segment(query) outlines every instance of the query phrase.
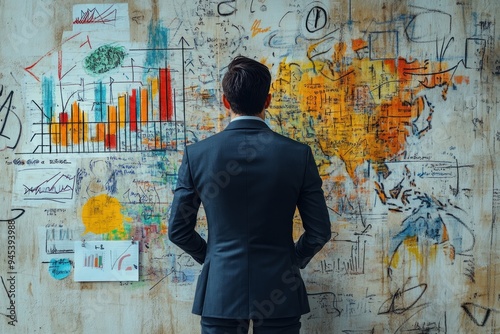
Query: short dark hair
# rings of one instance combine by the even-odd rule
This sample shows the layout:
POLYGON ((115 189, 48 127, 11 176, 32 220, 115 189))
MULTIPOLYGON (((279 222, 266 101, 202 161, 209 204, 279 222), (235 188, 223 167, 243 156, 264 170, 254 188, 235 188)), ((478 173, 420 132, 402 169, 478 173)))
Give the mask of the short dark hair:
POLYGON ((255 60, 242 56, 238 56, 231 61, 223 78, 222 83, 223 92, 229 102, 233 112, 240 115, 257 115, 263 110, 265 102, 269 92, 271 81, 271 75, 269 69, 263 64, 255 60))

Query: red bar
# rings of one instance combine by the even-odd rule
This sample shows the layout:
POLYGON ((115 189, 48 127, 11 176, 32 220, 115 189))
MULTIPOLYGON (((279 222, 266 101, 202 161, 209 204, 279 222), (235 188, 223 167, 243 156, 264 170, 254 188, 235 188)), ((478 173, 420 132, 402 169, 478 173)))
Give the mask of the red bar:
POLYGON ((116 144, 117 146, 116 139, 116 135, 114 134, 106 134, 105 137, 105 148, 110 149, 116 149, 116 144))
POLYGON ((61 112, 59 115, 59 123, 67 123, 68 121, 68 113, 66 112, 61 112))
POLYGON ((160 74, 159 93, 160 115, 160 120, 162 121, 166 121, 167 119, 167 110, 168 106, 167 101, 167 70, 163 68, 160 68, 160 74))
POLYGON ((167 80, 166 78, 167 84, 166 94, 167 100, 167 121, 172 121, 173 119, 173 99, 172 88, 171 77, 171 73, 170 69, 167 69, 167 80))
POLYGON ((136 89, 132 89, 132 93, 129 97, 129 108, 130 130, 133 131, 137 131, 137 111, 136 107, 137 95, 137 91, 136 89))
POLYGON ((171 73, 170 69, 161 68, 160 71, 159 98, 160 104, 160 121, 172 121, 173 115, 173 107, 172 90, 171 77, 171 73))

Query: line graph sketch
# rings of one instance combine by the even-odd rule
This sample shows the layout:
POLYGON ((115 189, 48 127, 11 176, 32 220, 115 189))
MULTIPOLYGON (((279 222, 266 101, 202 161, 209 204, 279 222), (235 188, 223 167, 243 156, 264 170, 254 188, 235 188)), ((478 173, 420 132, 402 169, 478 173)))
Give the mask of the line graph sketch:
POLYGON ((76 180, 75 175, 70 172, 66 169, 62 169, 51 167, 46 168, 26 168, 18 171, 18 176, 22 181, 17 184, 19 197, 17 201, 52 201, 62 203, 70 201, 74 198, 75 192, 75 186, 76 180))

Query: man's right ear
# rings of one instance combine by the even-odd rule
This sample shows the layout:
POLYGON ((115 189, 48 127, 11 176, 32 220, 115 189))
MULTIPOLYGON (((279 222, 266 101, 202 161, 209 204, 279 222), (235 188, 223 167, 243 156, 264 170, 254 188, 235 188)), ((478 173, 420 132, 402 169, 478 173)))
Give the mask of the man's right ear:
POLYGON ((269 93, 265 101, 264 108, 265 109, 269 107, 272 97, 271 93, 270 95, 269 93))
POLYGON ((222 97, 223 103, 225 108, 227 109, 231 109, 231 106, 229 101, 225 95, 223 93, 222 97))

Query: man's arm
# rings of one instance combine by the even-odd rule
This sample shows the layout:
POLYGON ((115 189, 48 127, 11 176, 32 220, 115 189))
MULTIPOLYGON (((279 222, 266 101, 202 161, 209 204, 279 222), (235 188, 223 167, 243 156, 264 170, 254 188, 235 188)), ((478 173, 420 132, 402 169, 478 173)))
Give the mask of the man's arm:
POLYGON ((296 255, 299 267, 303 270, 312 258, 331 238, 331 229, 328 211, 322 187, 322 182, 310 148, 307 149, 307 161, 303 184, 297 205, 302 221, 305 232, 300 237, 295 246, 296 255))
POLYGON ((171 215, 169 221, 168 232, 168 236, 171 241, 195 259, 198 263, 203 264, 206 256, 206 242, 195 230, 197 215, 201 201, 194 186, 189 167, 188 151, 186 148, 181 165, 178 172, 178 178, 171 210, 171 215))

